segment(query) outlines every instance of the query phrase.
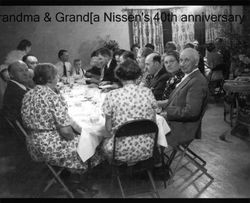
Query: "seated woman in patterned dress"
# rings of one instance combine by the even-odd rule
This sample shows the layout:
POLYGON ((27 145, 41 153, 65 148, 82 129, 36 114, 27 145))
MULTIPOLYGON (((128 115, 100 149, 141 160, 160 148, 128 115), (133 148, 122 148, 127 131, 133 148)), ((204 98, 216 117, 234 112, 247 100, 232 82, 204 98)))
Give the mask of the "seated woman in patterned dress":
MULTIPOLYGON (((164 55, 163 60, 164 67, 165 67, 167 72, 171 75, 169 79, 166 81, 166 85, 165 89, 163 93, 162 100, 157 101, 158 105, 164 110, 165 107, 168 102, 168 99, 170 95, 175 88, 176 86, 181 80, 184 76, 184 74, 181 70, 179 64, 179 53, 176 51, 172 51, 168 52, 164 55)), ((163 114, 164 116, 164 113, 163 114)))
MULTIPOLYGON (((146 87, 136 85, 136 81, 139 77, 141 75, 142 71, 138 65, 134 60, 127 59, 117 67, 115 71, 116 77, 120 80, 123 85, 121 88, 111 91, 107 94, 102 107, 106 118, 106 128, 110 135, 110 137, 107 137, 102 144, 102 148, 107 158, 110 159, 112 158, 113 146, 113 137, 115 133, 119 126, 130 120, 145 119, 149 119, 155 121, 157 105, 156 101, 153 94, 151 90, 146 87)), ((120 138, 117 142, 117 152, 118 156, 116 159, 122 161, 128 161, 132 163, 139 158, 142 160, 149 158, 147 151, 145 153, 146 145, 152 145, 153 141, 151 135, 138 135, 140 136, 120 138), (137 149, 132 148, 130 142, 137 142, 138 144, 137 149), (143 154, 146 156, 141 156, 143 154)))
MULTIPOLYGON (((24 96, 21 110, 23 122, 27 130, 29 135, 26 139, 28 151, 31 155, 31 157, 37 161, 45 161, 53 165, 68 168, 72 173, 83 174, 88 168, 88 164, 82 161, 77 152, 77 148, 80 134, 75 134, 71 125, 71 120, 68 114, 68 106, 64 99, 56 89, 56 85, 58 80, 56 68, 53 64, 47 63, 42 64, 38 64, 34 71, 34 80, 36 84, 35 88, 31 90, 24 96)), ((101 159, 98 152, 90 159, 92 167, 100 163, 101 159)))

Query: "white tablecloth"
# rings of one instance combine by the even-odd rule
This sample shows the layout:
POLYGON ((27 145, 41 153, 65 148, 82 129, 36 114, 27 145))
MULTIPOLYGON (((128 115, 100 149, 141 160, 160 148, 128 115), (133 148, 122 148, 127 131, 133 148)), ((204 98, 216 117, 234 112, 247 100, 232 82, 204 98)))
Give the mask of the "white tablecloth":
MULTIPOLYGON (((69 114, 73 120, 75 124, 79 125, 82 129, 78 147, 77 151, 79 155, 84 162, 94 155, 96 148, 100 143, 103 138, 107 132, 105 128, 105 119, 103 114, 101 110, 101 106, 104 100, 106 94, 101 92, 98 88, 90 88, 86 85, 81 85, 75 84, 73 89, 67 88, 62 91, 63 95, 67 102, 69 107, 69 114)), ((162 146, 167 147, 167 141, 165 136, 170 130, 169 126, 163 117, 157 114, 156 121, 159 129, 158 138, 158 145, 162 146)))

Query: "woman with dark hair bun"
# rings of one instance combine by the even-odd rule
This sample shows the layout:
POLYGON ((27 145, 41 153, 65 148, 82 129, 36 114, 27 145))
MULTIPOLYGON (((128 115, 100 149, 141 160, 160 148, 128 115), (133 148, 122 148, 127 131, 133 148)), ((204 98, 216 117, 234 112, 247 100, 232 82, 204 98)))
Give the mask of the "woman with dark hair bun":
MULTIPOLYGON (((105 125, 108 132, 110 136, 103 141, 102 148, 108 159, 111 159, 112 155, 113 145, 113 137, 116 130, 120 126, 126 122, 131 120, 142 119, 149 119, 155 121, 157 105, 156 101, 152 92, 150 89, 135 84, 141 74, 141 70, 136 61, 128 59, 122 63, 115 69, 115 73, 116 77, 120 80, 123 86, 121 88, 113 90, 108 93, 107 94, 102 107, 105 115, 106 121, 105 125)), ((145 139, 145 136, 136 136, 134 137, 129 137, 122 140, 117 141, 117 146, 119 157, 116 159, 123 161, 128 159, 132 161, 140 154, 145 154, 145 157, 140 157, 143 159, 147 159, 147 153, 142 153, 141 151, 146 144, 152 144, 152 139, 149 138, 145 139), (138 147, 131 150, 130 145, 131 142, 138 142, 138 147)))
MULTIPOLYGON (((72 173, 83 174, 88 168, 87 163, 82 161, 77 152, 77 150, 80 134, 75 134, 75 130, 81 131, 81 129, 74 129, 71 125, 72 121, 68 113, 68 107, 66 102, 62 96, 56 93, 56 85, 58 80, 57 71, 54 65, 49 63, 43 63, 37 65, 34 72, 34 81, 36 84, 35 88, 31 90, 24 96, 21 110, 23 123, 29 133, 29 137, 26 138, 29 152, 34 160, 41 160, 57 166, 68 168, 72 173)), ((97 152, 90 160, 91 162, 91 166, 95 166, 100 163, 101 159, 97 152)))

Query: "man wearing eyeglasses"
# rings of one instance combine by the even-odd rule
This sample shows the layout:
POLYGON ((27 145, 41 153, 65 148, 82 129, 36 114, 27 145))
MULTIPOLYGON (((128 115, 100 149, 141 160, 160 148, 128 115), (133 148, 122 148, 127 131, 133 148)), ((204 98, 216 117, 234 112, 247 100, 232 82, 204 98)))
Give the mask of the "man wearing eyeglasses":
POLYGON ((206 105, 206 101, 208 93, 208 84, 206 78, 202 74, 198 68, 199 58, 199 53, 194 49, 190 48, 186 48, 181 52, 180 57, 180 67, 182 71, 185 75, 182 79, 180 83, 177 84, 173 92, 170 94, 168 103, 166 109, 167 114, 166 118, 171 129, 171 133, 168 139, 169 145, 174 146, 193 140, 195 138, 201 138, 201 121, 204 111, 206 105))

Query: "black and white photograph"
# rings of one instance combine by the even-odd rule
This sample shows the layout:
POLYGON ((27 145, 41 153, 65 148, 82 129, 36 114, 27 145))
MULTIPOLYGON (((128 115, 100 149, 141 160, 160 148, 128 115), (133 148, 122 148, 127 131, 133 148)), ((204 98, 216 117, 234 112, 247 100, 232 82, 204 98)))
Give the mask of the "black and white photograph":
POLYGON ((0 198, 153 198, 250 198, 250 18, 250 5, 107 5, 0 5, 0 198))

